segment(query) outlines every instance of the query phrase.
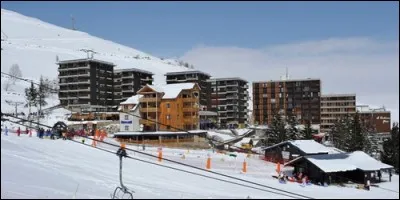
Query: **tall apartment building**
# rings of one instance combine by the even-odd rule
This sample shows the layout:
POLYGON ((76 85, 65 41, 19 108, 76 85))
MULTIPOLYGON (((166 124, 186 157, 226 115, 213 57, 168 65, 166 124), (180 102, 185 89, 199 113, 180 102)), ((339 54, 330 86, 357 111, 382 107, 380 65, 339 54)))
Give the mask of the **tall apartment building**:
POLYGON ((321 132, 328 132, 332 129, 331 128, 335 123, 338 119, 343 118, 347 115, 353 116, 355 114, 356 110, 356 95, 354 94, 331 94, 329 95, 322 95, 321 98, 321 122, 320 129, 321 127, 321 132))
POLYGON ((145 86, 136 93, 143 95, 140 99, 139 97, 141 119, 138 122, 143 125, 143 131, 171 131, 194 130, 199 128, 199 98, 200 88, 197 83, 180 83, 178 84, 168 84, 160 87, 149 85, 145 86))
POLYGON ((114 64, 109 62, 89 58, 85 59, 67 60, 58 62, 59 68, 58 66, 59 76, 58 74, 60 88, 59 93, 60 104, 71 109, 76 109, 87 108, 93 111, 101 111, 110 110, 113 105, 114 107, 114 83, 113 70, 114 64))
POLYGON ((320 103, 321 83, 320 79, 310 79, 292 80, 281 80, 258 82, 253 82, 253 113, 255 124, 271 124, 273 117, 273 110, 286 116, 291 111, 297 118, 301 124, 305 124, 309 119, 312 124, 320 124, 320 103))
POLYGON ((356 108, 360 115, 360 119, 364 121, 363 122, 369 126, 372 126, 374 132, 379 133, 390 132, 391 130, 391 113, 384 108, 379 108, 375 109, 371 108, 367 105, 358 105, 356 108))
POLYGON ((211 96, 210 87, 210 83, 206 81, 212 77, 208 74, 200 71, 195 71, 170 72, 166 74, 165 73, 166 79, 166 83, 168 84, 185 83, 197 83, 201 89, 200 94, 200 105, 201 105, 200 109, 203 110, 209 110, 211 107, 211 103, 210 94, 211 96))
POLYGON ((114 70, 114 78, 115 98, 116 104, 117 104, 124 101, 133 96, 136 95, 137 91, 139 90, 147 84, 152 85, 153 81, 153 75, 155 75, 151 72, 134 68, 130 68, 128 69, 122 69, 114 70))
POLYGON ((229 125, 235 125, 240 127, 244 127, 248 122, 248 103, 249 97, 247 81, 240 78, 235 77, 233 78, 221 78, 211 79, 207 81, 211 83, 211 110, 218 112, 218 119, 221 127, 226 127, 229 125))

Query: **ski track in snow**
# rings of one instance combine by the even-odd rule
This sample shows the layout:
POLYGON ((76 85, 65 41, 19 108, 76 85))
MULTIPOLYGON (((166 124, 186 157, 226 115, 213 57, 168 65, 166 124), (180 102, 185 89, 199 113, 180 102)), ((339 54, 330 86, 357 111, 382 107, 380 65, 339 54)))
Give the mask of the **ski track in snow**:
MULTIPOLYGON (((2 198, 72 198, 79 183, 79 187, 75 198, 110 198, 110 195, 119 184, 119 161, 118 156, 69 141, 58 140, 40 139, 35 136, 22 135, 19 137, 12 133, 6 136, 2 132, 1 139, 1 176, 2 198)), ((253 198, 289 198, 284 196, 269 193, 226 183, 148 164, 129 159, 123 159, 123 182, 130 189, 135 191, 134 198, 245 198, 249 196, 253 198)), ((323 187, 313 185, 305 187, 301 187, 296 183, 281 184, 271 177, 275 170, 275 165, 261 160, 256 157, 248 158, 248 173, 244 174, 240 172, 245 154, 238 154, 238 159, 233 159, 227 155, 214 153, 208 150, 190 150, 189 154, 186 149, 175 149, 163 148, 163 157, 204 168, 208 152, 212 155, 212 170, 262 184, 317 198, 398 198, 400 194, 372 187, 371 191, 358 190, 353 188, 340 188, 335 186, 323 187), (187 158, 181 159, 182 153, 187 158)), ((164 161, 160 165, 171 166, 235 182, 240 182, 164 161)), ((382 187, 398 191, 398 176, 393 176, 393 183, 382 183, 382 187)), ((157 163, 157 159, 129 151, 129 155, 145 160, 157 163)), ((146 147, 145 152, 156 156, 157 147, 146 147)), ((100 147, 114 151, 118 148, 101 143, 100 147)), ((129 148, 136 149, 139 147, 127 145, 129 148)), ((106 141, 113 141, 108 137, 106 141)))

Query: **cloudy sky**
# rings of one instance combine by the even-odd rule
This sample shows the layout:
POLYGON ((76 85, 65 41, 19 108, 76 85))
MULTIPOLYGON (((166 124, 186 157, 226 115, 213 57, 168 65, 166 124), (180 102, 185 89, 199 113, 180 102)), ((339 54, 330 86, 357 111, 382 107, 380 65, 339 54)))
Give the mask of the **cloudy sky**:
POLYGON ((78 29, 95 36, 114 41, 157 56, 179 58, 194 64, 196 68, 209 73, 217 77, 238 76, 250 81, 277 80, 288 69, 290 77, 301 79, 310 77, 322 79, 322 93, 357 93, 357 104, 368 104, 374 107, 384 106, 392 112, 392 119, 399 122, 399 2, 191 2, 2 2, 1 7, 29 16, 35 17, 50 23, 67 28, 71 28, 71 15, 75 18, 78 29))

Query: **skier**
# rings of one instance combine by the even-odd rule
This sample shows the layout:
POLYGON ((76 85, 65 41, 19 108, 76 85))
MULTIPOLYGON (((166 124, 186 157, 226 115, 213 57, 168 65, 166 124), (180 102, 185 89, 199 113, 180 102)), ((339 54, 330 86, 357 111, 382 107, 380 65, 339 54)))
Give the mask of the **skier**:
POLYGON ((29 132, 29 137, 32 137, 32 129, 30 129, 29 132))
POLYGON ((389 180, 391 183, 392 172, 393 171, 389 170, 389 180))
POLYGON ((18 127, 17 131, 17 135, 20 136, 21 132, 20 127, 18 127))
POLYGON ((8 136, 8 127, 6 125, 5 130, 5 135, 8 136))
POLYGON ((379 184, 381 181, 381 173, 379 169, 378 174, 379 184))
POLYGON ((29 130, 30 129, 26 128, 26 134, 29 134, 29 130))

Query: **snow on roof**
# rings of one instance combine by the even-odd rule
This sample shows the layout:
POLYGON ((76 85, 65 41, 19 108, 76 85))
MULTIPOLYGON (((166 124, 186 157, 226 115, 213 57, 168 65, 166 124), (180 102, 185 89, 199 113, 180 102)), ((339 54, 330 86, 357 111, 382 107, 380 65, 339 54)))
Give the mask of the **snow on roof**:
POLYGON ((297 147, 305 153, 307 154, 322 153, 339 153, 331 148, 325 146, 313 140, 295 140, 293 141, 289 141, 291 144, 297 147))
POLYGON ((164 93, 163 99, 173 99, 177 97, 180 93, 182 90, 186 90, 191 89, 195 86, 196 83, 178 83, 174 84, 158 85, 146 85, 155 91, 161 93, 161 92, 164 93))
POLYGON ((382 169, 389 169, 394 167, 383 163, 371 157, 365 153, 361 151, 356 151, 351 153, 329 154, 317 155, 305 156, 305 158, 322 170, 327 173, 331 172, 350 171, 358 169, 365 171, 376 171, 382 169))
POLYGON ((199 111, 199 115, 202 116, 217 116, 218 115, 217 112, 209 111, 199 111))
POLYGON ((285 141, 271 146, 263 149, 265 150, 278 146, 279 146, 286 143, 290 143, 294 146, 295 146, 306 154, 309 154, 326 153, 330 154, 341 153, 333 148, 327 147, 313 140, 292 140, 290 141, 285 141))
POLYGON ((128 98, 128 99, 123 102, 120 103, 120 105, 133 104, 138 104, 139 102, 139 98, 140 98, 144 95, 133 95, 133 96, 128 98))
POLYGON ((137 72, 147 74, 153 75, 155 74, 149 71, 144 70, 135 68, 126 68, 122 69, 118 68, 119 69, 114 69, 114 73, 130 72, 137 72))

